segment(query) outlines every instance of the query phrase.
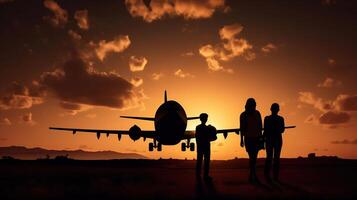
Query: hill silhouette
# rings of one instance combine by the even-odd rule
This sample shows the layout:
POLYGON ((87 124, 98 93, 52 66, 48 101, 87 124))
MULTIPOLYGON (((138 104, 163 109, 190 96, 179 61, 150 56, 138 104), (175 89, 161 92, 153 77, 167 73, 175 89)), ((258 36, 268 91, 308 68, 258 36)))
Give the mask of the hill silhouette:
POLYGON ((101 160, 122 159, 148 159, 144 156, 136 153, 124 153, 112 151, 93 151, 93 152, 81 150, 49 150, 42 148, 29 148, 21 146, 10 146, 8 147, 0 147, 0 157, 7 157, 9 156, 18 159, 31 160, 48 157, 53 158, 57 156, 68 156, 69 158, 81 160, 101 160))

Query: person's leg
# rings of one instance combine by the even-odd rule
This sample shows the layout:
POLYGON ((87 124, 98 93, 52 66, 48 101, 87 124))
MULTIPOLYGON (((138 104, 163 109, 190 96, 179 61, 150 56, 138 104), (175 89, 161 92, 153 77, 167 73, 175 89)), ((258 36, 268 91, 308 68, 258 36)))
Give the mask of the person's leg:
POLYGON ((253 170, 254 172, 253 167, 253 155, 252 151, 248 150, 249 162, 249 180, 251 183, 254 179, 254 175, 253 172, 254 174, 253 170))
POLYGON ((279 176, 280 166, 280 158, 282 146, 282 138, 280 137, 281 138, 277 138, 277 142, 274 145, 274 154, 273 171, 274 179, 277 180, 278 180, 279 176))
POLYGON ((265 176, 269 181, 270 179, 270 172, 272 163, 273 155, 273 150, 272 143, 270 139, 267 139, 266 142, 266 158, 264 172, 265 176))
POLYGON ((203 154, 200 148, 197 148, 197 154, 196 169, 196 177, 202 176, 201 175, 201 170, 202 164, 203 154))
POLYGON ((209 177, 210 161, 210 150, 209 146, 206 150, 205 148, 204 159, 204 177, 207 177, 205 178, 209 177))
POLYGON ((252 168, 251 168, 254 181, 257 181, 256 168, 257 157, 258 151, 259 150, 255 149, 252 151, 252 168))

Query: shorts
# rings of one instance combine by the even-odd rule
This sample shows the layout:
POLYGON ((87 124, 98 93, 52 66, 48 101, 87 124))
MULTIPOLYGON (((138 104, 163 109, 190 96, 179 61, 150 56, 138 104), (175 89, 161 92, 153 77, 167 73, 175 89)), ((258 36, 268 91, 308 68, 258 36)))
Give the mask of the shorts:
POLYGON ((245 137, 245 141, 244 139, 245 144, 245 148, 247 152, 257 152, 261 149, 259 147, 260 141, 258 137, 245 137))

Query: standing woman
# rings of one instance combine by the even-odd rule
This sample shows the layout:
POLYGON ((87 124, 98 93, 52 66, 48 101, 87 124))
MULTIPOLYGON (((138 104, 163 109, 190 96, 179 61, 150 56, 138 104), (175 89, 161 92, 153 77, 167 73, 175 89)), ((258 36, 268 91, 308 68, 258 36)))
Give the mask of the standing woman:
POLYGON ((260 183, 256 175, 256 165, 257 157, 259 149, 259 144, 262 134, 262 121, 260 112, 256 110, 256 102, 254 98, 250 98, 246 100, 245 110, 240 116, 240 120, 241 142, 241 146, 246 148, 246 150, 249 156, 249 164, 250 170, 249 181, 252 183, 260 183))

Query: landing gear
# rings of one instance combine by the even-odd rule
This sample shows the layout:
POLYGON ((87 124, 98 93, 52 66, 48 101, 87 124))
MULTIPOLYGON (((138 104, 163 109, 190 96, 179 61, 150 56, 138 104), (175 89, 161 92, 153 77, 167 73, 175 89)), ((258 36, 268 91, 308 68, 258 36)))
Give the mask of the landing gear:
POLYGON ((155 139, 154 142, 149 143, 149 151, 154 151, 155 147, 157 150, 158 151, 162 151, 162 144, 161 143, 157 143, 155 139))
POLYGON ((188 138, 187 143, 182 143, 181 145, 181 149, 182 151, 186 151, 186 148, 188 148, 191 150, 189 151, 194 151, 195 149, 195 144, 194 143, 190 143, 190 141, 188 138))
POLYGON ((149 143, 149 151, 153 151, 154 149, 154 144, 153 143, 149 143))
POLYGON ((195 143, 190 143, 190 151, 194 151, 195 149, 195 143))

